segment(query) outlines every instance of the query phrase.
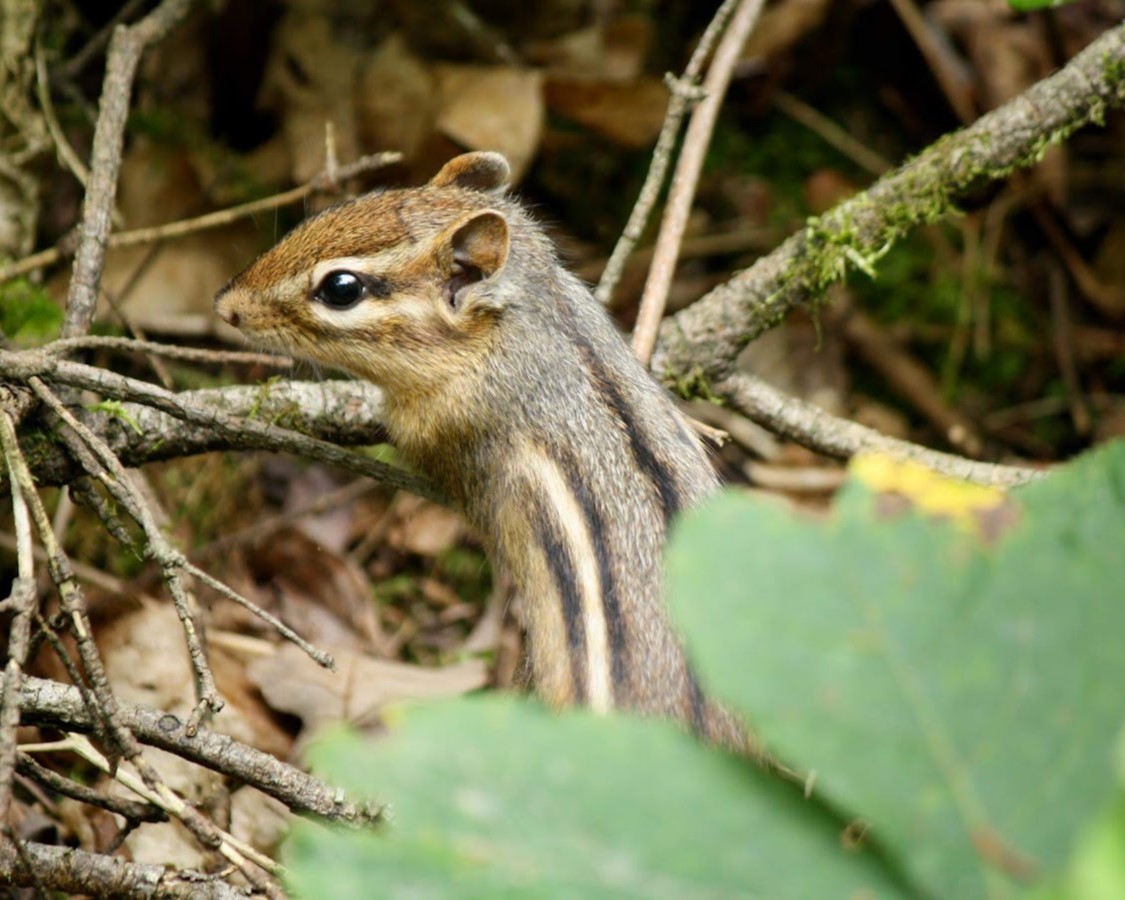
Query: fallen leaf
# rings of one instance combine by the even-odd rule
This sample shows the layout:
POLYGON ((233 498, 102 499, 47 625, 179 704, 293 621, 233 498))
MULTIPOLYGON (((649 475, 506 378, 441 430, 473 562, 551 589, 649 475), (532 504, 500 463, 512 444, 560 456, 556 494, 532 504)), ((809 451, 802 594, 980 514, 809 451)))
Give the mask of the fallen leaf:
POLYGON ((505 154, 511 166, 513 182, 518 182, 529 165, 539 145, 544 115, 542 73, 537 70, 503 66, 471 66, 443 64, 434 69, 440 85, 442 102, 437 125, 438 131, 468 150, 494 150, 505 154))
POLYGON ((618 83, 580 79, 550 78, 546 87, 546 99, 550 109, 608 138, 621 146, 636 149, 649 146, 654 142, 665 117, 668 101, 668 90, 660 79, 650 77, 627 83, 618 83))
POLYGON ((336 672, 323 669, 297 648, 287 645, 279 648, 276 654, 256 660, 248 666, 249 675, 273 709, 300 717, 310 733, 331 722, 342 720, 363 724, 373 722, 388 704, 402 701, 455 696, 484 687, 488 678, 487 665, 478 659, 436 669, 377 659, 328 646, 336 661, 336 672))
POLYGON ((438 81, 424 62, 411 51, 401 34, 396 33, 390 36, 362 61, 356 85, 355 105, 359 135, 365 149, 369 151, 389 149, 401 152, 406 162, 413 161, 423 144, 435 131, 440 102, 438 81))

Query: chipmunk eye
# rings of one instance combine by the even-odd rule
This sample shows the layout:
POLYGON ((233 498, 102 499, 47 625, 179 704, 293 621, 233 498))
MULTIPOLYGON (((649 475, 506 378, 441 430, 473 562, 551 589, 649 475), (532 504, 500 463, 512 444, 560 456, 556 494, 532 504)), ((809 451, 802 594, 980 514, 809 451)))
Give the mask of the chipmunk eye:
POLYGON ((331 272, 324 277, 315 293, 316 299, 330 307, 338 309, 346 309, 358 303, 363 297, 365 293, 365 287, 363 281, 354 273, 342 270, 331 272))

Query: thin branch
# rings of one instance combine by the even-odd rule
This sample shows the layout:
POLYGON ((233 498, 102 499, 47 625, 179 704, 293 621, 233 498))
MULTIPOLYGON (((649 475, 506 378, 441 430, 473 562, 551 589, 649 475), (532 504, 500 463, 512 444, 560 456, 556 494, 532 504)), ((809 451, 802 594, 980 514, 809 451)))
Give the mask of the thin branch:
POLYGON ((714 392, 757 423, 808 448, 832 457, 846 458, 861 452, 882 452, 897 458, 916 461, 946 476, 989 486, 1006 488, 1026 483, 1045 476, 1048 472, 1029 468, 983 463, 936 451, 905 441, 889 437, 850 421, 832 415, 804 400, 790 396, 749 375, 735 374, 713 385, 714 392))
MULTIPOLYGON (((77 420, 38 379, 31 379, 30 384, 40 398, 94 453, 107 472, 89 471, 98 478, 143 530, 145 537, 144 553, 159 565, 183 626, 199 694, 199 705, 189 721, 189 729, 196 728, 206 711, 218 712, 223 706, 202 646, 201 631, 194 596, 183 576, 195 576, 212 588, 255 614, 323 667, 334 668, 331 655, 317 649, 273 615, 194 565, 165 538, 147 505, 133 487, 123 467, 110 448, 88 428, 77 420)), ((64 430, 62 436, 73 451, 73 443, 64 430)))
POLYGON ((666 79, 671 95, 646 178, 623 232, 606 263, 595 292, 596 299, 609 306, 614 291, 636 244, 643 233, 650 215, 663 187, 675 143, 683 118, 693 103, 700 99, 701 95, 697 82, 704 65, 710 56, 714 44, 725 28, 738 0, 724 0, 715 13, 679 79, 667 75, 666 79))
POLYGON ((1125 104, 1125 24, 1107 31, 1056 73, 972 125, 941 140, 863 192, 809 223, 807 228, 786 240, 774 251, 662 324, 652 369, 669 381, 694 375, 716 382, 730 375, 739 352, 759 334, 781 321, 791 310, 821 295, 825 288, 859 264, 867 266, 915 225, 935 221, 955 210, 953 202, 984 182, 1005 177, 1015 169, 1036 163, 1045 149, 1090 122, 1100 122, 1108 107, 1125 104))
POLYGON ((692 113, 672 180, 661 228, 656 242, 652 266, 644 289, 632 338, 632 349, 642 363, 647 364, 652 352, 674 274, 681 244, 695 195, 695 191, 716 121, 739 54, 758 19, 765 0, 741 0, 718 46, 703 84, 706 95, 692 113))
MULTIPOLYGON (((316 192, 338 190, 338 182, 397 163, 403 156, 397 152, 383 152, 365 156, 346 166, 338 167, 333 179, 328 171, 323 171, 302 185, 264 198, 194 217, 169 223, 110 234, 106 240, 106 247, 115 249, 177 238, 230 224, 241 219, 297 202, 316 192)), ((72 251, 65 238, 58 246, 40 251, 0 268, 0 282, 52 265, 70 256, 72 251)))
MULTIPOLYGON (((149 787, 132 771, 117 765, 96 749, 85 736, 69 733, 64 743, 75 753, 126 788, 181 822, 193 810, 183 799, 165 785, 160 785, 155 789, 149 787)), ((240 870, 246 870, 251 863, 276 876, 283 874, 282 866, 244 841, 238 839, 220 827, 214 825, 215 835, 218 839, 217 851, 240 870)))
POLYGON ((2 687, 0 691, 0 828, 7 828, 16 762, 16 734, 20 721, 19 691, 29 652, 32 617, 36 607, 37 596, 32 548, 32 531, 25 492, 26 484, 16 477, 16 457, 20 454, 14 422, 7 414, 0 413, 0 441, 9 470, 12 487, 13 513, 17 537, 18 557, 17 577, 13 580, 10 594, 3 604, 5 610, 14 613, 10 624, 7 650, 9 658, 4 668, 2 687))
POLYGON ((144 6, 146 0, 129 0, 116 11, 111 19, 91 37, 83 47, 64 63, 56 75, 60 79, 70 80, 75 78, 104 46, 109 40, 115 28, 128 19, 144 6))
POLYGON ((780 89, 773 98, 774 105, 787 116, 806 127, 835 149, 871 174, 877 177, 882 175, 894 167, 890 162, 855 138, 845 129, 816 109, 799 98, 780 89))
POLYGON ((59 157, 84 188, 88 185, 89 171, 68 141, 56 116, 50 93, 50 85, 45 55, 41 40, 37 41, 34 54, 35 60, 37 88, 37 98, 50 135, 54 143, 59 157))
POLYGON ((96 336, 84 336, 53 341, 44 346, 43 351, 53 355, 65 356, 78 349, 110 349, 149 354, 178 360, 204 363, 258 365, 281 368, 287 368, 293 366, 293 360, 287 357, 264 353, 196 348, 124 337, 96 336))
POLYGON ((247 891, 227 884, 220 876, 156 864, 133 863, 120 858, 75 849, 32 842, 20 842, 19 846, 0 838, 0 883, 64 892, 70 896, 79 895, 107 898, 134 897, 159 897, 168 900, 246 900, 250 895, 247 891))
POLYGON ((88 474, 100 480, 119 504, 124 508, 144 532, 145 542, 144 552, 161 566, 163 576, 183 628, 196 683, 198 704, 190 722, 196 726, 203 715, 220 711, 223 705, 203 648, 197 605, 182 572, 184 557, 175 549, 164 535, 147 504, 134 487, 123 467, 110 448, 95 434, 75 417, 39 379, 33 378, 28 381, 38 397, 67 426, 59 432, 62 439, 73 452, 82 453, 75 445, 80 440, 98 459, 87 466, 88 474))
POLYGON ((164 0, 156 9, 135 25, 116 27, 110 42, 102 93, 92 146, 89 184, 83 208, 81 231, 61 335, 68 337, 86 333, 95 312, 98 289, 104 264, 107 238, 111 229, 111 212, 115 197, 133 81, 141 55, 148 46, 163 38, 186 14, 193 0, 164 0))
MULTIPOLYGON (((18 484, 29 504, 33 521, 48 555, 48 565, 51 576, 58 589, 62 613, 70 622, 83 668, 90 683, 97 713, 114 749, 131 763, 149 788, 159 793, 169 790, 154 767, 145 759, 140 745, 130 730, 123 725, 119 713, 119 701, 110 687, 107 675, 93 638, 84 595, 71 570, 68 559, 56 540, 49 518, 34 485, 22 451, 17 447, 14 453, 7 454, 14 482, 18 484)), ((191 806, 181 812, 181 821, 201 846, 213 849, 220 847, 221 839, 215 826, 191 806)), ((248 864, 238 869, 253 886, 272 895, 277 893, 271 882, 248 864)))
MULTIPOLYGON (((285 804, 291 810, 350 825, 370 825, 381 821, 381 808, 348 800, 340 790, 266 753, 240 743, 231 737, 201 727, 194 735, 188 735, 186 724, 176 715, 122 702, 118 709, 119 720, 144 744, 167 751, 210 770, 244 782, 285 804)), ((26 676, 19 699, 28 724, 52 727, 67 731, 90 732, 94 722, 77 688, 42 679, 26 676)))
POLYGON ((147 802, 140 802, 106 795, 66 778, 39 764, 27 752, 31 749, 24 744, 20 749, 17 765, 19 773, 38 782, 52 791, 85 804, 101 808, 135 822, 168 822, 168 816, 163 810, 147 802))
POLYGON ((967 416, 944 399, 941 388, 928 369, 884 333, 870 316, 857 309, 851 309, 842 313, 844 337, 866 363, 880 375, 890 391, 903 399, 937 429, 953 448, 967 456, 977 458, 985 454, 985 443, 976 424, 967 416))

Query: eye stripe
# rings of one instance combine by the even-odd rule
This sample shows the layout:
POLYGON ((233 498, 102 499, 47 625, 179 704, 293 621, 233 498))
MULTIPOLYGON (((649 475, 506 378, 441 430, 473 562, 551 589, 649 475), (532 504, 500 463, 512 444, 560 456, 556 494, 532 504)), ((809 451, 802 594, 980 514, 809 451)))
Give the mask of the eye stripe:
POLYGON ((391 296, 392 292, 392 287, 390 282, 385 278, 364 273, 356 273, 367 290, 374 297, 382 299, 391 296))

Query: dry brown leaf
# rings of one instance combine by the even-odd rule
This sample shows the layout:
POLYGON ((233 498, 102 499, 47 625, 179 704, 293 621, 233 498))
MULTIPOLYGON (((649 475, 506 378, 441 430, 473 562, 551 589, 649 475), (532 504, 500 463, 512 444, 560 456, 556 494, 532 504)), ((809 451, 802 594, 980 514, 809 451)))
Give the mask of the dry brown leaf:
POLYGON ((503 66, 472 66, 443 64, 433 68, 440 86, 442 103, 437 125, 438 131, 466 149, 499 151, 506 156, 512 168, 513 182, 519 181, 529 165, 539 145, 544 117, 542 73, 537 70, 503 66))
POLYGON ((489 677, 484 661, 474 660, 435 669, 376 659, 336 648, 327 648, 335 657, 337 668, 335 672, 324 670, 294 646, 282 646, 274 655, 256 660, 249 667, 249 675, 273 708, 299 717, 313 731, 331 722, 345 720, 355 723, 372 723, 388 704, 402 701, 456 696, 483 687, 489 677))
POLYGON ((440 102, 439 86, 436 79, 421 59, 411 52, 402 36, 396 33, 383 42, 362 62, 356 86, 356 117, 360 137, 365 151, 394 150, 403 153, 405 162, 413 161, 424 143, 435 131, 440 102))
POLYGON ((600 24, 564 34, 558 37, 532 43, 524 51, 528 59, 545 67, 550 76, 617 82, 631 82, 642 76, 652 43, 652 22, 649 16, 643 14, 624 15, 606 24, 600 24))
MULTIPOLYGON (((194 681, 181 626, 172 605, 145 599, 139 609, 98 630, 99 644, 111 686, 121 700, 168 711, 185 719, 195 704, 194 681)), ((135 861, 198 868, 205 860, 197 844, 177 822, 140 828, 129 835, 126 843, 135 861)), ((167 785, 190 802, 198 804, 226 789, 223 776, 157 748, 146 748, 145 755, 167 785)), ((207 727, 253 746, 274 750, 288 746, 288 740, 278 740, 275 725, 260 731, 268 716, 247 717, 240 703, 228 702, 207 727)), ((119 796, 132 797, 132 793, 114 780, 108 789, 119 796)), ((128 763, 120 763, 123 769, 132 770, 128 763)))
POLYGON ((247 553, 247 560, 257 581, 271 585, 279 599, 278 612, 289 625, 299 630, 306 639, 318 645, 328 643, 350 646, 357 650, 381 650, 383 637, 374 608, 370 582, 363 570, 347 556, 332 552, 296 528, 286 528, 275 533, 247 553))
POLYGON ((582 79, 550 78, 546 87, 546 99, 550 109, 608 138, 621 146, 635 149, 649 146, 654 142, 663 122, 668 102, 668 90, 659 78, 645 78, 622 84, 582 79))
MULTIPOLYGON (((194 680, 181 623, 171 603, 158 601, 142 595, 139 607, 98 629, 97 637, 110 683, 118 697, 124 701, 166 711, 186 719, 196 704, 194 680)), ((240 672, 220 649, 213 652, 212 668, 221 691, 228 702, 207 727, 255 747, 272 752, 284 752, 290 741, 268 716, 261 715, 260 706, 238 682, 240 672)))
POLYGON ((745 61, 755 61, 787 51, 808 33, 821 25, 827 15, 832 0, 781 0, 763 11, 740 56, 745 61))
POLYGON ((399 550, 427 557, 433 557, 453 546, 464 533, 464 522, 458 514, 442 506, 411 495, 401 494, 396 498, 394 513, 396 519, 387 532, 387 543, 399 550))
MULTIPOLYGON (((155 244, 110 250, 101 282, 104 290, 99 303, 98 318, 114 321, 105 293, 113 297, 133 325, 145 330, 159 333, 181 317, 204 317, 209 324, 216 322, 212 309, 214 291, 251 258, 257 246, 254 228, 246 223, 237 223, 223 228, 186 237, 160 245, 155 244)), ((123 160, 118 198, 120 211, 129 227, 144 227, 168 223, 202 212, 202 192, 190 161, 185 153, 140 139, 132 143, 123 160)), ((51 294, 61 303, 68 287, 70 271, 64 271, 50 281, 51 294)))
POLYGON ((325 145, 326 126, 331 125, 334 135, 337 159, 345 162, 357 158, 359 151, 353 96, 361 59, 360 53, 351 43, 338 39, 328 15, 303 6, 292 6, 286 13, 274 32, 272 50, 263 82, 263 97, 266 104, 280 110, 285 134, 293 162, 292 177, 295 183, 304 183, 324 169, 326 160, 325 145))

